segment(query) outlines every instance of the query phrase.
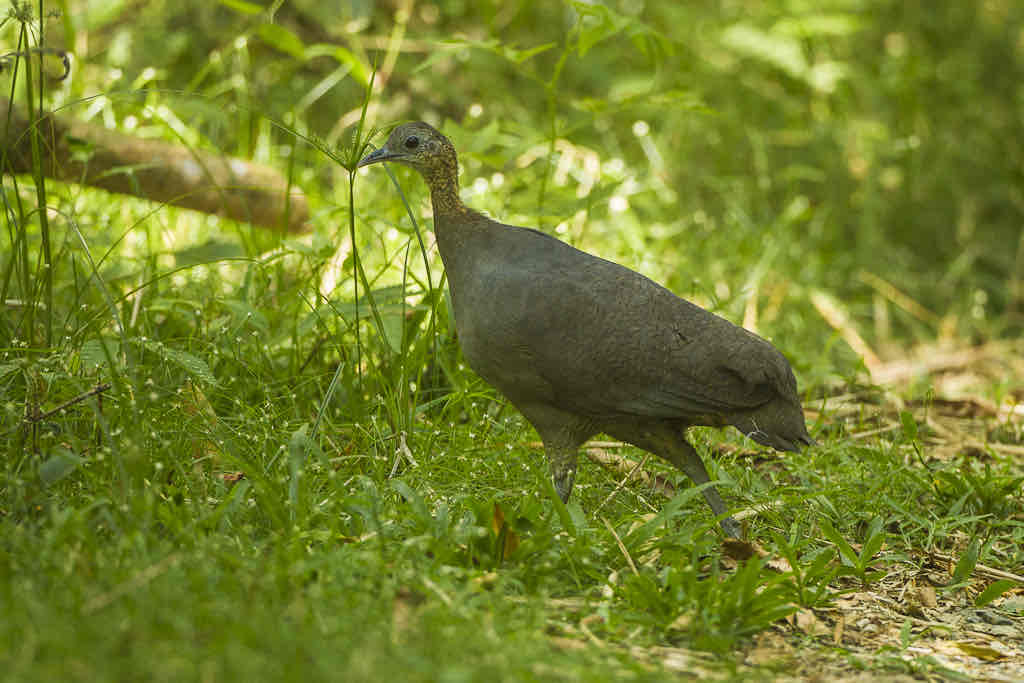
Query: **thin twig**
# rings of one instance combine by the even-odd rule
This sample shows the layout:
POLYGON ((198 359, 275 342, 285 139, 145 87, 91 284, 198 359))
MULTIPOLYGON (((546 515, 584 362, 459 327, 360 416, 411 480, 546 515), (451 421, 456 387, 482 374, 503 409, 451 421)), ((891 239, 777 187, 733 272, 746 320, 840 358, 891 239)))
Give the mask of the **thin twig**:
POLYGON ((630 568, 634 575, 638 575, 639 573, 635 564, 628 551, 624 545, 621 539, 605 516, 601 518, 601 519, 614 538, 620 550, 624 556, 630 568))
POLYGON ((888 432, 901 428, 901 424, 895 423, 897 424, 892 424, 878 428, 850 434, 848 438, 853 439, 862 439, 888 432))
POLYGON ((120 598, 150 582, 170 568, 177 564, 181 556, 177 553, 173 553, 158 562, 139 572, 130 579, 108 591, 89 600, 82 609, 85 614, 90 614, 103 608, 120 598))
POLYGON ((581 619, 579 623, 580 629, 594 645, 602 648, 606 647, 606 643, 592 633, 589 627, 589 624, 595 622, 603 622, 603 618, 598 614, 592 614, 581 619))
POLYGON ((112 385, 109 383, 103 383, 98 385, 86 392, 69 400, 45 413, 26 416, 25 420, 28 422, 37 423, 45 420, 90 397, 101 393, 110 389, 112 385))
POLYGON ((633 480, 635 475, 645 464, 650 454, 645 453, 643 459, 637 462, 630 471, 626 473, 618 483, 615 488, 602 502, 594 512, 595 515, 599 513, 607 503, 621 491, 629 481, 633 480))
POLYGON ((868 285, 891 302, 916 318, 926 323, 937 324, 941 323, 941 317, 928 309, 884 279, 875 274, 865 270, 857 272, 857 278, 862 282, 868 285))
POLYGON ((424 585, 435 593, 448 608, 453 606, 453 599, 445 593, 438 585, 425 576, 421 579, 424 585))
POLYGON ((592 460, 606 469, 612 470, 620 474, 625 474, 642 485, 648 486, 666 498, 671 498, 675 493, 674 485, 659 475, 635 467, 633 461, 598 448, 588 448, 583 452, 592 460))
MULTIPOLYGON (((1024 576, 978 563, 973 567, 976 572, 982 572, 996 579, 1006 579, 1014 581, 1024 585, 1024 576)), ((929 554, 954 566, 960 559, 950 555, 935 551, 931 551, 929 554)))
POLYGON ((814 291, 811 295, 811 302, 828 324, 835 329, 847 344, 862 358, 873 378, 882 364, 879 357, 859 333, 851 322, 849 315, 834 298, 822 291, 814 291))

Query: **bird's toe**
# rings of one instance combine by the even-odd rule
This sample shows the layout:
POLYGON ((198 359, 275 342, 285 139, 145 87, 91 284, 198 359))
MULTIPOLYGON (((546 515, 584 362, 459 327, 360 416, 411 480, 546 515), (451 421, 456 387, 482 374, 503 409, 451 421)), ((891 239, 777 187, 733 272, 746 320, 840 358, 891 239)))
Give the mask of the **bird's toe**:
POLYGON ((570 497, 573 488, 575 476, 575 467, 567 467, 552 472, 553 483, 556 491, 563 503, 567 503, 570 497))

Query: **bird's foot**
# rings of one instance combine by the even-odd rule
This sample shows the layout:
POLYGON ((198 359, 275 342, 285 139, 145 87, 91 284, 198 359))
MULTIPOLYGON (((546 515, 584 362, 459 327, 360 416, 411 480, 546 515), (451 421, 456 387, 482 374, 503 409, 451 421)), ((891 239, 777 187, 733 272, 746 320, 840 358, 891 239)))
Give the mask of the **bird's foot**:
POLYGON ((576 471, 575 464, 569 466, 559 467, 552 466, 552 478, 554 487, 559 497, 563 503, 567 503, 570 497, 573 488, 576 471))

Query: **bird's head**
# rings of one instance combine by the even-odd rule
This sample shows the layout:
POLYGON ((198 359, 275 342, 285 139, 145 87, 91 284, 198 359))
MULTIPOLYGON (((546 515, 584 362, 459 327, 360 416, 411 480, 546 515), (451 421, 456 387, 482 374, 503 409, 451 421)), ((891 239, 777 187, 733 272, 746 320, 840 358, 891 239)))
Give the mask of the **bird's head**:
POLYGON ((420 172, 432 186, 434 180, 451 180, 457 175, 457 160, 454 148, 446 137, 427 123, 418 121, 400 125, 393 130, 384 145, 366 156, 358 164, 358 168, 379 162, 390 161, 404 164, 420 172))

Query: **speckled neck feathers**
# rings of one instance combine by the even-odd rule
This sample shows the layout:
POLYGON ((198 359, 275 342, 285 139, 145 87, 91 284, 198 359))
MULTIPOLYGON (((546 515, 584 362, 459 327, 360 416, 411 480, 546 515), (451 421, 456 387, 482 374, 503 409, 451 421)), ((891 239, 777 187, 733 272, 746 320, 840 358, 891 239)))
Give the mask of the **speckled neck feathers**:
POLYGON ((428 157, 426 164, 418 168, 430 189, 434 215, 452 215, 464 213, 468 210, 459 197, 457 156, 453 146, 444 138, 438 153, 428 157))

